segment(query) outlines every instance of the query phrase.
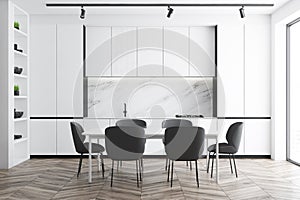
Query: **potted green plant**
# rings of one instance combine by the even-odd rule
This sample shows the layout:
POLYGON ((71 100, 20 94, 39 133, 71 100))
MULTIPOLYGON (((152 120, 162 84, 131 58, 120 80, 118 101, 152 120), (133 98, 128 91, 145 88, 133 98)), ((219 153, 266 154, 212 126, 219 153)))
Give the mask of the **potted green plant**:
POLYGON ((20 86, 16 85, 14 87, 14 94, 15 96, 19 96, 20 92, 19 94, 19 87, 20 86))
POLYGON ((18 29, 19 31, 19 25, 20 27, 19 22, 15 21, 14 24, 14 28, 18 29))

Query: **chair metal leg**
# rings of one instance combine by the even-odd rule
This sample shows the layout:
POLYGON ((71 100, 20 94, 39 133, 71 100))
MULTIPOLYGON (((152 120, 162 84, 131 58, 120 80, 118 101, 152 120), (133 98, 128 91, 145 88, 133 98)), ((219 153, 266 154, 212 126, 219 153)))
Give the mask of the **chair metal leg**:
POLYGON ((232 156, 234 164, 234 165, 236 176, 237 179, 238 177, 236 166, 235 157, 233 154, 232 156))
POLYGON ((206 156, 208 156, 207 169, 207 173, 209 173, 209 169, 211 154, 210 156, 210 151, 209 154, 206 156))
POLYGON ((231 172, 233 175, 233 172, 231 160, 231 155, 229 153, 229 158, 230 164, 231 172))
POLYGON ((188 161, 186 161, 186 166, 188 166, 188 161))
POLYGON ((120 161, 117 161, 117 171, 119 171, 119 167, 120 161))
POLYGON ((170 170, 170 160, 168 158, 168 173, 167 182, 169 182, 169 178, 170 170))
POLYGON ((195 164, 196 176, 197 186, 199 189, 199 184, 198 171, 197 161, 196 159, 195 164))
POLYGON ((82 161, 83 154, 81 154, 80 157, 78 169, 77 177, 79 177, 80 171, 81 171, 82 161))
POLYGON ((139 172, 138 167, 138 160, 136 160, 136 174, 137 178, 136 176, 137 180, 137 187, 139 187, 139 174, 138 170, 139 172))
POLYGON ((122 161, 120 161, 120 169, 122 166, 122 161))
POLYGON ((101 152, 100 156, 102 168, 102 177, 104 178, 105 169, 104 166, 103 154, 101 152))
POLYGON ((213 169, 214 163, 214 155, 216 154, 213 154, 212 159, 212 163, 211 174, 211 178, 213 178, 213 173, 214 167, 213 169))
POLYGON ((112 164, 111 173, 111 188, 113 184, 113 176, 114 164, 114 160, 112 160, 112 164))
POLYGON ((172 165, 171 174, 171 188, 173 184, 173 171, 174 165, 174 161, 172 161, 172 165))
POLYGON ((192 170, 192 162, 190 160, 190 170, 192 170))
POLYGON ((142 181, 142 159, 140 159, 139 162, 139 171, 140 181, 142 181))

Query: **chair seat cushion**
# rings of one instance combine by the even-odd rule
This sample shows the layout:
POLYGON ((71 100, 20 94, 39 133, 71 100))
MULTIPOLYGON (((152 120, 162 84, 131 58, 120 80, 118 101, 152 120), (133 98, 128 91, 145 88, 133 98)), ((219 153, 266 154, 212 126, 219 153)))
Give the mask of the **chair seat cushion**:
MULTIPOLYGON (((219 153, 229 154, 233 154, 237 152, 235 148, 232 146, 226 143, 219 143, 219 153)), ((208 149, 209 152, 216 152, 216 144, 209 146, 208 149)))
MULTIPOLYGON (((92 153, 102 153, 106 150, 105 149, 102 145, 96 143, 92 143, 92 153)), ((85 149, 86 147, 86 152, 83 153, 89 153, 89 143, 84 143, 85 149)))

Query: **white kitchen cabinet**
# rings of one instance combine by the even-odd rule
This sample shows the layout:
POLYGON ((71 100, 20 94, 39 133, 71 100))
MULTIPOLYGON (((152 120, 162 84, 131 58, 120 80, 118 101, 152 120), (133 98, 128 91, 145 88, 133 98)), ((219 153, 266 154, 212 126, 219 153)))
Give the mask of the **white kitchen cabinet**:
POLYGON ((56 120, 31 120, 30 127, 30 154, 33 155, 56 155, 56 120))
POLYGON ((30 47, 30 53, 33 59, 30 59, 30 105, 30 109, 31 116, 46 116, 51 117, 56 116, 56 25, 42 24, 32 24, 31 28, 30 47))
POLYGON ((245 154, 248 155, 270 155, 271 153, 271 123, 269 119, 247 119, 249 120, 245 120, 245 154))
POLYGON ((218 64, 217 68, 218 76, 218 81, 217 85, 218 89, 218 117, 243 117, 244 115, 244 44, 244 25, 240 23, 234 24, 226 24, 218 26, 218 64))
POLYGON ((165 27, 164 30, 164 75, 167 76, 188 76, 189 74, 189 31, 188 27, 165 27))
POLYGON ((137 50, 138 56, 137 63, 138 76, 162 76, 163 74, 163 31, 162 27, 139 27, 138 30, 137 34, 138 40, 138 52, 137 50))
POLYGON ((86 29, 86 76, 111 76, 111 27, 103 27, 91 26, 87 26, 86 29))
POLYGON ((270 29, 271 31, 270 22, 270 18, 266 16, 265 18, 259 18, 249 19, 245 27, 245 94, 245 116, 253 117, 269 117, 271 109, 271 84, 271 50, 270 29))
POLYGON ((83 51, 83 29, 82 25, 57 25, 57 91, 57 117, 71 116, 80 117, 83 115, 83 51))
MULTIPOLYGON (((73 140, 71 128, 70 123, 71 122, 75 120, 61 120, 60 118, 56 123, 57 130, 56 135, 57 133, 57 155, 76 155, 78 154, 76 151, 73 140)), ((76 120, 74 121, 76 122, 82 125, 83 125, 82 120, 76 120)))
POLYGON ((190 54, 189 58, 190 62, 190 76, 215 76, 215 69, 216 65, 215 62, 215 35, 216 27, 214 26, 200 26, 198 27, 190 27, 190 39, 189 50, 190 54))
POLYGON ((112 27, 112 75, 115 76, 136 76, 137 74, 137 28, 135 27, 112 27))

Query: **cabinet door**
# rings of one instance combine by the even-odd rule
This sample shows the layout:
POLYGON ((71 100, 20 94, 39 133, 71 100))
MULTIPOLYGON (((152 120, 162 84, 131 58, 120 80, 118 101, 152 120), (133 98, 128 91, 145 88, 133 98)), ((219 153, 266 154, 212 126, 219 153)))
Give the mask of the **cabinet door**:
POLYGON ((270 116, 271 104, 270 105, 271 99, 271 85, 271 58, 270 29, 270 21, 269 16, 265 18, 253 19, 248 21, 245 27, 245 50, 246 54, 245 65, 245 115, 251 117, 266 117, 270 116))
POLYGON ((238 24, 227 24, 218 26, 218 64, 217 68, 218 72, 218 116, 223 117, 223 116, 230 117, 244 117, 244 51, 244 31, 243 24, 236 23, 238 24))
POLYGON ((83 67, 82 63, 83 59, 83 31, 81 25, 57 25, 57 116, 61 117, 66 116, 76 116, 81 117, 83 112, 83 67))
POLYGON ((30 59, 30 105, 30 109, 31 116, 45 116, 52 117, 56 116, 56 25, 36 24, 31 25, 30 54, 35 59, 30 59))
POLYGON ((56 155, 56 120, 31 120, 30 129, 30 151, 31 155, 56 155))
POLYGON ((86 27, 86 76, 111 76, 111 27, 95 27, 90 26, 86 27))
POLYGON ((271 136, 270 132, 271 132, 270 120, 258 119, 256 120, 246 120, 245 125, 245 154, 248 155, 270 155, 271 152, 271 148, 270 144, 271 140, 271 136))
MULTIPOLYGON (((57 120, 57 155, 77 155, 78 153, 76 152, 73 140, 70 124, 71 121, 69 120, 57 120)), ((81 124, 82 124, 82 120, 77 120, 75 121, 81 124)))
POLYGON ((138 52, 137 50, 138 56, 138 75, 141 76, 162 76, 163 74, 163 29, 160 27, 139 27, 138 30, 138 52))
POLYGON ((136 27, 112 27, 112 75, 115 76, 136 76, 137 74, 137 36, 136 31, 137 33, 136 27))
POLYGON ((189 47, 190 57, 190 76, 215 76, 215 36, 216 27, 212 26, 207 26, 203 27, 190 27, 190 43, 189 47))
POLYGON ((167 76, 188 76, 189 72, 189 39, 188 28, 184 27, 165 27, 164 30, 164 75, 167 76))

